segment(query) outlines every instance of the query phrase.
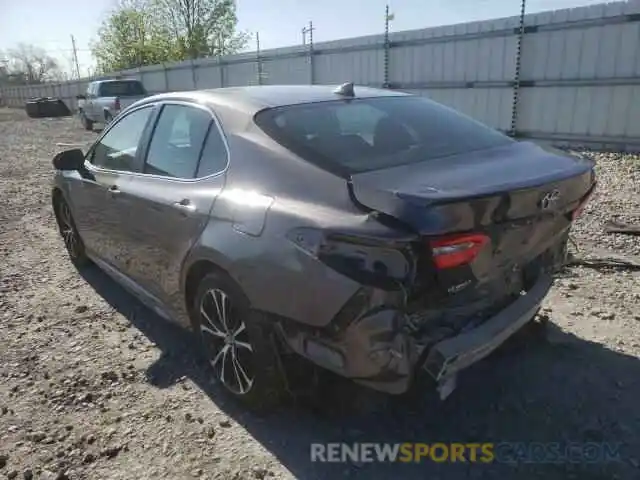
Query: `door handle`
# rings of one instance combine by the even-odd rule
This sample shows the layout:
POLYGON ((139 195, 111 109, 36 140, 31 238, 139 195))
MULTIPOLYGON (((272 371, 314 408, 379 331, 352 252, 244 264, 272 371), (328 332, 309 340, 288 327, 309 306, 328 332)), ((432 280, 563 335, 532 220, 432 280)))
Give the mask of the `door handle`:
POLYGON ((196 206, 192 203, 191 203, 190 199, 183 199, 183 200, 173 203, 174 207, 178 208, 183 211, 188 213, 193 212, 196 210, 196 206))
POLYGON ((113 185, 108 188, 109 193, 116 194, 120 193, 120 190, 118 186, 117 185, 113 185))

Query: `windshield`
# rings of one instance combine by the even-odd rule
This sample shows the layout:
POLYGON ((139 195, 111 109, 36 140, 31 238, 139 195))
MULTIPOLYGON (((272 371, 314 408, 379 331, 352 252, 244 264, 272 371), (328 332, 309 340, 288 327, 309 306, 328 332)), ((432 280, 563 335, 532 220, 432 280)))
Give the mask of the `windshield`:
POLYGON ((384 97, 351 99, 279 107, 262 111, 255 116, 256 123, 272 138, 301 157, 324 168, 348 175, 355 173, 420 162, 508 144, 513 140, 499 132, 447 107, 421 97, 413 96, 384 97))
POLYGON ((100 84, 99 96, 103 96, 107 97, 114 96, 137 96, 144 95, 145 91, 142 85, 139 81, 113 81, 100 84))

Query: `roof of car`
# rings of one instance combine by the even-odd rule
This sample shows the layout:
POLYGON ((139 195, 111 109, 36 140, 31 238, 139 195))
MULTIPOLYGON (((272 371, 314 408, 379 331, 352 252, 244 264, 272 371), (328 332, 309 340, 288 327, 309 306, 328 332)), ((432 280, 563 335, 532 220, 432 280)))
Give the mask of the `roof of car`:
MULTIPOLYGON (((232 87, 161 94, 146 99, 156 101, 166 99, 185 99, 203 102, 223 103, 229 106, 234 106, 240 109, 257 111, 262 109, 290 105, 335 100, 346 97, 333 92, 339 85, 270 85, 268 86, 254 86, 232 87)), ((354 90, 354 98, 363 97, 369 98, 374 97, 405 96, 409 94, 387 90, 355 85, 354 90)))

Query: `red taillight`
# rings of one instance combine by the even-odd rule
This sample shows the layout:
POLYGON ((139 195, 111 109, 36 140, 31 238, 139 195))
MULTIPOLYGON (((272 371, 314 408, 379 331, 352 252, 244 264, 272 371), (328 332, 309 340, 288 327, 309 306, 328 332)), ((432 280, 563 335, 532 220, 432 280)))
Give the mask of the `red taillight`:
POLYGON ((595 183, 594 185, 587 195, 585 196, 575 210, 573 211, 572 216, 572 220, 576 220, 582 213, 587 204, 595 190, 595 183))
POLYGON ((116 97, 114 104, 114 108, 117 112, 118 111, 121 109, 120 99, 116 97))
POLYGON ((489 243, 489 239, 486 235, 480 234, 464 234, 434 239, 429 242, 433 255, 434 263, 438 269, 446 269, 470 263, 475 259, 482 247, 489 243))

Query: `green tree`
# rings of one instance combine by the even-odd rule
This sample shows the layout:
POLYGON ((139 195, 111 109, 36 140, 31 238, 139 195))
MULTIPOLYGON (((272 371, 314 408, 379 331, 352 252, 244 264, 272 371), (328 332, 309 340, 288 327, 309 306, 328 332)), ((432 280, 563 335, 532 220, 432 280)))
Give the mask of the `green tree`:
POLYGON ((235 3, 230 0, 120 0, 104 21, 98 32, 98 40, 92 44, 92 52, 97 64, 97 71, 101 73, 123 70, 135 67, 236 52, 246 45, 246 35, 237 33, 236 28, 235 3))
POLYGON ((235 53, 245 47, 248 41, 248 34, 236 31, 237 22, 235 1, 231 0, 153 0, 157 12, 166 22, 166 27, 170 30, 177 42, 178 48, 182 59, 222 55, 235 53))
POLYGON ((103 22, 98 32, 98 40, 92 44, 92 53, 96 61, 98 72, 108 72, 171 61, 177 59, 177 49, 169 33, 162 24, 157 23, 150 2, 143 0, 121 0, 103 22))

